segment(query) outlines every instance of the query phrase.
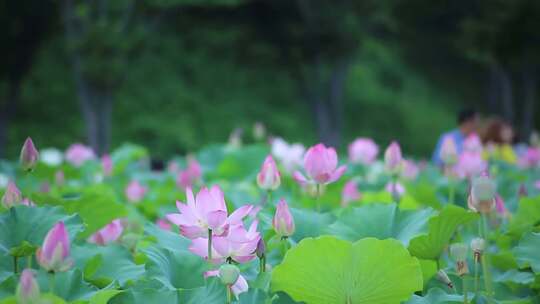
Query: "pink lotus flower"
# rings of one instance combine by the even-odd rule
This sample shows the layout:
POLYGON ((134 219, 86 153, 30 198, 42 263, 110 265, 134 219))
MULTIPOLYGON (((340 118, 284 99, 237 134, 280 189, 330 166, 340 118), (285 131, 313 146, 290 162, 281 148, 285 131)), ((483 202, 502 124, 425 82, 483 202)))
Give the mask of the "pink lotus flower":
POLYGON ((170 161, 167 166, 167 170, 169 173, 176 174, 180 171, 180 167, 178 163, 175 161, 170 161))
POLYGON ((336 181, 341 177, 346 170, 346 166, 341 166, 336 169, 338 162, 337 154, 334 148, 329 147, 327 148, 324 144, 320 143, 308 149, 304 157, 304 168, 308 176, 309 180, 301 173, 299 171, 295 171, 293 175, 294 179, 301 185, 312 183, 321 184, 325 185, 336 181))
POLYGON ((344 207, 350 204, 351 202, 359 200, 361 197, 361 195, 357 187, 356 183, 352 180, 351 180, 347 182, 343 188, 341 195, 341 205, 344 207))
MULTIPOLYGON (((231 289, 236 298, 238 299, 239 294, 248 291, 249 287, 247 282, 244 277, 240 274, 238 277, 237 281, 231 286, 231 289)), ((215 276, 219 277, 219 270, 212 270, 204 273, 205 278, 209 277, 213 277, 215 276)))
POLYGON ((88 238, 89 242, 104 246, 117 240, 121 235, 124 229, 122 224, 120 220, 116 219, 111 222, 88 238))
POLYGON ((368 138, 358 138, 350 144, 348 148, 349 159, 352 163, 356 163, 366 165, 373 163, 376 159, 379 149, 376 143, 372 139, 368 138))
POLYGON ((17 299, 16 303, 25 304, 30 304, 39 303, 40 293, 40 289, 38 284, 34 276, 33 270, 29 269, 26 269, 22 271, 19 283, 16 290, 16 299, 17 299))
POLYGON ((2 205, 6 208, 10 208, 15 205, 20 203, 22 200, 22 194, 13 181, 9 181, 4 194, 1 199, 2 205))
MULTIPOLYGON (((260 234, 257 230, 258 221, 253 221, 249 229, 246 230, 242 222, 230 226, 229 230, 222 235, 218 236, 212 238, 212 263, 222 263, 229 259, 239 263, 245 263, 253 260, 256 256, 256 251, 258 243, 260 239, 260 234)), ((208 239, 200 237, 192 240, 189 250, 198 255, 208 260, 208 239)))
POLYGON ((156 225, 160 228, 164 230, 171 231, 172 227, 170 223, 165 219, 159 219, 156 221, 156 225))
POLYGON ((470 152, 465 151, 460 155, 459 160, 457 164, 456 170, 459 176, 463 178, 472 178, 479 175, 487 169, 487 164, 480 153, 470 152))
POLYGON ((440 158, 446 166, 454 165, 457 162, 458 158, 457 146, 452 136, 445 136, 441 145, 440 154, 440 158))
POLYGON ((288 237, 294 234, 295 230, 295 226, 294 219, 289 209, 287 202, 282 198, 277 205, 275 214, 272 223, 272 225, 277 235, 281 237, 281 238, 288 237))
POLYGON ((475 153, 482 153, 483 149, 483 147, 479 136, 475 133, 468 135, 467 137, 464 141, 463 146, 463 151, 475 153))
POLYGON ((264 190, 276 190, 280 185, 280 173, 278 170, 275 162, 271 155, 268 155, 264 161, 260 171, 257 176, 257 183, 260 188, 264 190))
POLYGON ((418 166, 411 160, 403 160, 402 167, 401 176, 406 179, 409 180, 415 180, 417 177, 420 171, 418 166))
POLYGON ((400 183, 398 182, 394 183, 390 182, 386 184, 385 189, 388 193, 393 194, 394 194, 394 190, 399 197, 403 196, 404 193, 405 195, 405 187, 400 183))
POLYGON ((71 164, 76 167, 80 167, 87 161, 95 158, 95 154, 91 148, 79 143, 75 143, 70 146, 65 153, 65 159, 71 164))
POLYGON ((189 187, 192 187, 195 183, 201 179, 202 173, 201 166, 195 158, 189 157, 188 160, 188 164, 186 170, 180 171, 177 177, 177 186, 180 188, 185 189, 189 187))
POLYGON ((534 168, 540 166, 540 148, 536 147, 528 147, 526 151, 520 158, 518 162, 519 165, 523 168, 534 168))
POLYGON ((128 199, 129 202, 135 203, 141 201, 144 197, 146 193, 147 189, 137 181, 133 179, 128 185, 125 190, 125 194, 128 199))
POLYGON ((39 156, 39 154, 32 140, 29 136, 25 141, 20 154, 20 162, 22 167, 24 171, 29 171, 33 170, 37 163, 39 156))
POLYGON ((388 172, 392 175, 396 175, 400 172, 402 163, 402 154, 400 146, 396 141, 393 141, 387 148, 385 152, 385 167, 388 172))
POLYGON ((53 227, 47 234, 44 240, 42 247, 37 250, 36 254, 36 258, 39 264, 47 271, 60 272, 66 271, 72 266, 73 262, 70 257, 70 241, 64 223, 60 221, 56 224, 53 227))
POLYGON ((505 217, 509 216, 510 213, 509 212, 505 205, 503 198, 499 195, 497 194, 495 197, 495 208, 498 214, 504 217, 505 217))
POLYGON ((57 170, 55 174, 55 183, 59 186, 63 185, 65 182, 65 175, 63 171, 61 170, 57 170))
POLYGON ((33 203, 29 198, 23 198, 21 202, 21 205, 24 205, 30 207, 34 207, 35 205, 34 201, 33 203))
POLYGON ((103 173, 106 176, 111 176, 113 169, 113 162, 111 157, 107 154, 106 154, 101 157, 101 162, 103 173))
POLYGON ((303 157, 306 148, 302 145, 297 143, 295 144, 289 144, 281 138, 276 138, 271 141, 272 149, 272 155, 280 161, 284 168, 288 172, 292 172, 298 168, 302 165, 303 157))
POLYGON ((223 193, 219 186, 215 185, 210 190, 205 187, 201 188, 195 199, 191 188, 186 188, 187 204, 177 201, 176 205, 180 213, 168 214, 167 219, 180 227, 180 233, 186 237, 191 239, 208 237, 209 229, 211 230, 213 235, 218 236, 225 234, 230 226, 240 224, 243 218, 249 214, 253 207, 250 205, 243 206, 235 211, 229 217, 223 193))

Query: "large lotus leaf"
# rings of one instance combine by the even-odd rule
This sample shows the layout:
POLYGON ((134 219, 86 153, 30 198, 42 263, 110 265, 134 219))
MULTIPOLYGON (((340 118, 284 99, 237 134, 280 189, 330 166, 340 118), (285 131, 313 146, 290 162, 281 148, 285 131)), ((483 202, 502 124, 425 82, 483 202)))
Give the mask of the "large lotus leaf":
POLYGON ((265 157, 268 153, 268 148, 261 145, 252 145, 239 150, 232 150, 226 155, 212 175, 217 178, 221 178, 229 180, 240 180, 248 178, 254 178, 260 167, 265 157))
POLYGON ((426 295, 422 297, 423 296, 414 295, 412 299, 406 302, 406 304, 442 304, 459 303, 463 303, 463 296, 455 294, 448 294, 440 288, 431 288, 426 295))
POLYGON ((208 278, 205 285, 198 288, 190 289, 183 289, 179 290, 179 295, 180 303, 185 304, 197 304, 201 303, 210 304, 219 304, 226 303, 226 291, 225 287, 218 278, 208 278))
POLYGON ((96 293, 98 291, 96 287, 92 286, 83 280, 81 270, 75 269, 67 272, 54 273, 54 283, 51 287, 51 277, 52 275, 43 271, 39 271, 37 278, 41 291, 45 293, 51 292, 50 288, 54 287, 54 294, 69 302, 76 301, 86 301, 91 299, 96 293))
POLYGON ((296 301, 301 301, 311 304, 330 304, 334 303, 375 304, 397 303, 409 299, 414 292, 422 289, 422 274, 418 260, 410 255, 400 242, 391 239, 383 240, 378 240, 374 238, 366 238, 354 243, 342 240, 329 236, 325 236, 314 239, 310 238, 304 239, 294 248, 288 251, 283 262, 274 269, 272 276, 272 291, 283 291, 287 293, 296 301))
POLYGON ((529 265, 536 274, 540 274, 540 233, 534 233, 532 232, 525 235, 520 241, 518 246, 514 250, 514 254, 519 264, 523 267, 529 265))
POLYGON ((115 219, 123 217, 127 215, 127 211, 124 205, 118 203, 114 191, 105 185, 95 185, 85 189, 80 196, 73 198, 54 198, 47 196, 36 195, 32 197, 36 203, 41 204, 60 205, 64 207, 67 213, 77 213, 82 219, 86 226, 84 231, 80 232, 79 238, 86 238, 115 219))
POLYGON ((146 234, 152 237, 156 244, 151 246, 167 249, 173 251, 186 251, 188 248, 191 242, 190 240, 177 233, 176 233, 162 229, 153 224, 147 224, 144 229, 146 234))
POLYGON ((367 237, 375 237, 380 239, 393 238, 400 240, 403 244, 407 245, 410 239, 419 234, 424 232, 427 228, 427 222, 433 213, 433 209, 426 209, 415 211, 402 211, 394 204, 370 204, 362 207, 347 209, 339 216, 338 220, 329 226, 327 230, 329 234, 335 235, 346 240, 355 241, 367 237))
POLYGON ((509 228, 510 233, 518 238, 524 233, 528 231, 540 222, 540 196, 533 198, 525 197, 520 200, 518 209, 516 213, 512 218, 509 228))
POLYGON ((513 283, 527 285, 534 282, 534 274, 530 272, 521 272, 515 269, 513 269, 508 271, 500 273, 495 273, 493 276, 494 281, 497 282, 511 282, 513 283))
POLYGON ((75 261, 75 265, 80 269, 84 269, 84 274, 85 280, 89 281, 100 287, 108 285, 113 281, 117 281, 120 285, 124 285, 127 281, 134 281, 140 278, 144 273, 144 265, 136 265, 130 252, 123 247, 113 244, 106 246, 99 246, 92 244, 85 244, 82 246, 73 246, 72 255, 75 261))
POLYGON ((291 238, 298 242, 303 239, 309 237, 316 237, 322 235, 327 228, 335 219, 333 215, 329 213, 319 213, 315 211, 307 209, 290 208, 292 214, 294 219, 296 229, 294 233, 291 238))
POLYGON ((161 303, 180 304, 178 297, 178 290, 170 290, 166 288, 160 283, 154 280, 148 281, 139 281, 121 294, 114 297, 108 302, 111 304, 121 304, 125 303, 136 304, 161 303))
POLYGON ((129 164, 144 158, 148 157, 149 154, 146 148, 139 146, 131 144, 124 144, 113 152, 111 155, 111 158, 114 164, 113 169, 113 174, 115 175, 121 173, 125 171, 129 164))
POLYGON ((468 211, 460 207, 452 205, 447 205, 438 215, 430 219, 428 225, 429 229, 427 234, 421 235, 414 238, 410 241, 409 248, 410 253, 418 258, 427 259, 436 259, 438 258, 456 230, 459 226, 470 222, 478 218, 477 214, 468 211))
MULTIPOLYGON (((0 255, 6 255, 11 248, 19 246, 25 241, 33 245, 41 246, 47 232, 59 221, 63 221, 65 224, 71 239, 82 229, 81 219, 76 215, 67 215, 64 209, 60 207, 52 207, 48 206, 40 207, 29 207, 21 205, 12 208, 7 212, 0 215, 0 255)), ((7 257, 0 257, 3 259, 7 259, 7 257)))

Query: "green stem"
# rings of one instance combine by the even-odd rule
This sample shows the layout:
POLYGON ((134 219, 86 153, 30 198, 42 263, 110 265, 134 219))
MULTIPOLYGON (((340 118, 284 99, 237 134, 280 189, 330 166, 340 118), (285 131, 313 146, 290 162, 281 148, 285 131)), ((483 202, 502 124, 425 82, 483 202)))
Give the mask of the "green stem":
POLYGON ((55 284, 55 274, 54 272, 50 272, 49 282, 50 292, 52 294, 54 294, 55 284))
MULTIPOLYGON (((488 303, 493 303, 493 293, 491 275, 489 265, 488 254, 483 254, 481 261, 484 280, 485 289, 487 294, 488 303)), ((489 246, 487 219, 485 214, 482 214, 481 218, 483 230, 483 237, 486 242, 486 248, 490 247, 489 246)))
POLYGON ((212 230, 210 229, 208 229, 208 261, 211 262, 212 260, 212 230))
POLYGON ((478 283, 479 279, 478 266, 479 264, 475 256, 474 263, 474 291, 477 298, 478 296, 478 283))
POLYGON ((13 267, 15 275, 17 272, 18 274, 18 258, 17 256, 13 256, 13 267))
POLYGON ((466 276, 463 276, 462 279, 462 291, 464 298, 464 304, 468 304, 468 293, 466 280, 466 276))
POLYGON ((225 303, 229 304, 232 303, 232 299, 231 286, 229 285, 226 286, 227 294, 227 302, 225 303))
POLYGON ((270 205, 272 204, 271 199, 271 192, 269 189, 267 192, 267 196, 265 202, 266 203, 270 203, 270 205))
POLYGON ((319 197, 320 199, 320 184, 316 184, 316 204, 317 212, 320 212, 321 210, 320 201, 319 197))
POLYGON ((397 192, 397 175, 393 175, 391 181, 392 185, 391 190, 392 198, 396 204, 399 204, 399 196, 397 192))
POLYGON ((450 204, 454 204, 455 200, 455 186, 452 180, 449 180, 449 186, 448 203, 450 204))
POLYGON ((260 265, 260 273, 264 273, 266 270, 266 259, 265 255, 261 255, 263 256, 259 259, 260 265))
POLYGON ((28 269, 32 268, 32 255, 29 255, 27 258, 27 268, 30 268, 28 269))

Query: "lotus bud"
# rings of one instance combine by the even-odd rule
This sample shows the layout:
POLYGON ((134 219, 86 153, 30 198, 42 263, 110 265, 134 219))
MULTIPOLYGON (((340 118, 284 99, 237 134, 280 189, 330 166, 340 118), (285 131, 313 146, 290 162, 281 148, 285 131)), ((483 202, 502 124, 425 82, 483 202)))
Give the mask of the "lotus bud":
POLYGON ((287 202, 283 199, 281 199, 278 204, 276 210, 273 220, 272 224, 276 234, 282 238, 285 238, 290 236, 294 233, 295 229, 295 225, 293 217, 288 207, 287 202))
POLYGON ((452 282, 444 270, 442 270, 442 269, 438 271, 436 275, 437 280, 438 280, 443 283, 447 285, 449 288, 453 289, 453 284, 452 282))
POLYGON ((61 170, 57 170, 55 174, 55 182, 57 186, 62 186, 65 182, 65 175, 63 171, 61 170))
POLYGON ((483 213, 489 213, 495 205, 496 187, 495 183, 487 176, 483 175, 473 180, 473 181, 469 197, 469 207, 474 210, 483 213))
POLYGON ((258 242, 257 245, 255 252, 258 258, 260 259, 264 257, 265 256, 266 246, 263 238, 261 237, 258 242))
POLYGON ((396 141, 393 141, 388 147, 385 152, 384 161, 385 159, 385 167, 388 172, 392 175, 397 175, 399 172, 401 168, 402 162, 402 154, 401 149, 399 145, 396 141))
POLYGON ((278 170, 275 162, 271 155, 268 155, 265 160, 262 166, 260 171, 257 176, 257 183, 260 188, 264 190, 276 190, 280 185, 280 173, 278 170))
POLYGON ((253 127, 253 135, 254 139, 258 141, 262 141, 264 138, 266 134, 266 130, 265 125, 261 122, 256 122, 253 127))
POLYGON ((60 272, 67 271, 72 265, 72 261, 70 257, 70 242, 69 237, 63 222, 58 222, 47 234, 44 240, 42 247, 37 250, 36 257, 39 264, 45 269, 50 272, 60 272))
POLYGON ((32 171, 35 167, 37 163, 39 156, 39 154, 32 140, 29 136, 25 141, 20 154, 20 162, 23 169, 23 170, 28 171, 32 171))
POLYGON ((109 176, 112 174, 113 166, 112 158, 107 154, 101 157, 101 163, 104 176, 109 176))
POLYGON ((17 303, 24 304, 31 304, 38 303, 40 296, 40 291, 39 286, 37 282, 31 269, 26 269, 22 272, 19 283, 16 290, 16 295, 17 303))
POLYGON ((440 158, 446 166, 450 166, 454 165, 457 161, 458 160, 458 156, 456 144, 454 140, 451 136, 446 136, 443 140, 440 151, 440 158))
POLYGON ((347 206, 351 202, 359 200, 361 197, 361 195, 358 189, 355 181, 351 180, 347 182, 343 188, 341 195, 341 204, 343 207, 347 206))
POLYGON ((231 285, 235 284, 239 277, 240 273, 240 272, 237 266, 230 264, 223 264, 219 269, 219 276, 221 280, 221 282, 225 285, 231 285))
POLYGON ((476 262, 480 262, 481 256, 485 249, 486 245, 486 243, 484 239, 482 238, 475 238, 471 240, 471 249, 472 249, 474 253, 474 257, 476 262))
POLYGON ((528 192, 526 187, 525 184, 522 183, 519 188, 518 192, 518 196, 521 198, 522 197, 526 197, 528 196, 528 192))
POLYGON ((470 273, 469 272, 466 260, 468 253, 468 247, 466 244, 460 243, 455 243, 457 244, 452 244, 450 247, 450 256, 456 261, 457 265, 457 271, 458 275, 462 276, 468 273, 470 273))
POLYGON ((13 181, 9 181, 4 194, 2 198, 2 204, 5 208, 9 208, 15 205, 20 203, 22 200, 22 194, 13 181))

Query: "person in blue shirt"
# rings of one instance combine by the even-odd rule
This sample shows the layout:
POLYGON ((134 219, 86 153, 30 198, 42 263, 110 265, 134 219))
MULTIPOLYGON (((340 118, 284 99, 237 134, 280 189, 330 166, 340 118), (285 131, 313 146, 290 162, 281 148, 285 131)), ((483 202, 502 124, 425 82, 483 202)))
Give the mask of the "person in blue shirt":
POLYGON ((458 155, 463 151, 463 143, 466 137, 471 134, 476 132, 478 127, 479 115, 475 110, 471 109, 465 109, 458 112, 457 119, 458 127, 455 129, 445 133, 440 136, 438 141, 434 152, 432 158, 433 163, 439 166, 444 165, 440 157, 440 150, 444 139, 448 136, 452 137, 454 141, 458 155))

